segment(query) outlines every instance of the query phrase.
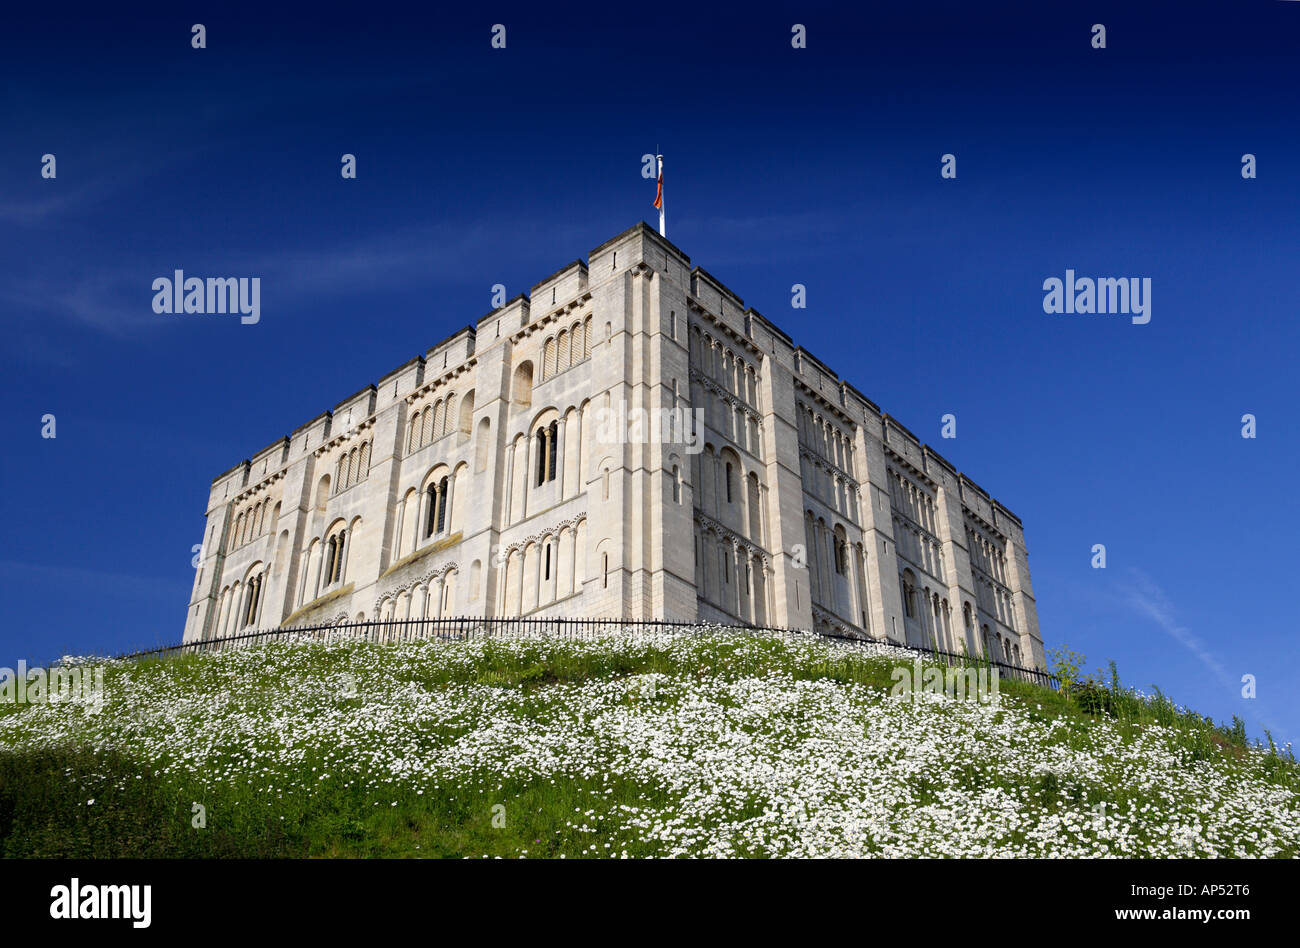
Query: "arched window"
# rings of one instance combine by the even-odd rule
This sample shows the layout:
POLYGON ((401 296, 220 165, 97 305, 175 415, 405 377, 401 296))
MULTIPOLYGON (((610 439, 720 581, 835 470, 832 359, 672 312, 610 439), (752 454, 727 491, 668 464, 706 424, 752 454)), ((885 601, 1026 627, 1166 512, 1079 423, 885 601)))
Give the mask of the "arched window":
POLYGON ((438 503, 438 489, 437 485, 431 483, 426 489, 426 504, 427 512, 425 530, 425 537, 431 537, 435 532, 436 518, 436 514, 438 503))
POLYGON ((550 425, 548 431, 548 462, 547 481, 553 481, 556 476, 556 470, 558 451, 558 421, 553 420, 550 425))
POLYGON ((337 538, 332 536, 327 541, 325 567, 323 573, 325 586, 333 581, 334 570, 337 557, 337 538))
POLYGON ((515 369, 512 380, 511 393, 511 400, 516 407, 528 407, 532 401, 533 375, 533 366, 531 361, 524 361, 515 369))
POLYGON ((726 499, 728 503, 733 503, 733 482, 734 476, 733 465, 728 461, 725 466, 726 476, 726 499))
POLYGON ((438 483, 437 498, 437 511, 436 530, 440 533, 445 529, 446 519, 448 495, 448 479, 445 475, 438 483))
POLYGON ((547 444, 546 429, 540 427, 536 433, 536 448, 537 462, 535 486, 541 486, 545 480, 547 465, 547 444))
POLYGON ((248 580, 246 589, 244 609, 239 618, 238 627, 242 628, 252 625, 256 620, 259 613, 261 588, 264 574, 260 573, 248 580))
POLYGON ((537 464, 535 486, 540 486, 549 481, 553 481, 556 477, 558 448, 558 421, 552 421, 549 426, 537 429, 536 436, 537 464))
POLYGON ((471 389, 461 401, 457 429, 462 436, 458 443, 463 443, 472 432, 475 403, 475 391, 471 389))
POLYGON ((453 426, 457 420, 454 410, 456 396, 454 394, 449 395, 444 405, 443 411, 442 424, 439 431, 439 437, 444 436, 453 430, 453 426))
POLYGON ((490 442, 491 424, 489 417, 484 417, 480 419, 475 437, 475 473, 486 471, 491 446, 490 442))
POLYGON ((476 560, 471 564, 469 580, 470 586, 468 599, 472 602, 477 600, 478 596, 478 589, 482 567, 480 560, 476 560))
POLYGON ((346 531, 341 530, 335 538, 336 548, 334 557, 333 570, 330 576, 330 583, 338 583, 342 577, 346 531))

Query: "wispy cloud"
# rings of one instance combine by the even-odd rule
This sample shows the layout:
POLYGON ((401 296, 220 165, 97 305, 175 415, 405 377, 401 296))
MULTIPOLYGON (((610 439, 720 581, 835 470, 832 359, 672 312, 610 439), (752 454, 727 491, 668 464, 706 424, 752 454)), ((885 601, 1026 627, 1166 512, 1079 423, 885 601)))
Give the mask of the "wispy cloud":
POLYGON ((1124 589, 1124 598, 1129 606, 1152 620, 1168 634, 1187 649, 1226 686, 1236 688, 1239 684, 1202 641, 1176 618, 1174 606, 1160 587, 1140 570, 1131 570, 1133 583, 1124 589))
MULTIPOLYGON (((263 298, 292 309, 306 309, 344 293, 368 291, 376 287, 424 287, 479 278, 493 262, 507 261, 510 270, 532 274, 557 268, 568 260, 551 254, 551 248, 564 244, 555 233, 492 220, 454 224, 418 225, 357 235, 345 242, 320 243, 260 252, 221 250, 183 255, 187 276, 256 276, 262 280, 263 298)), ((172 274, 172 262, 164 266, 134 256, 103 262, 75 273, 62 271, 52 262, 0 284, 0 301, 16 320, 39 325, 61 324, 121 338, 169 325, 152 312, 152 279, 172 274)), ((509 279, 503 273, 484 284, 484 310, 490 282, 509 279)), ((511 296, 528 287, 507 286, 511 296)), ((482 314, 475 312, 462 314, 467 322, 482 314)), ((577 229, 563 237, 578 241, 577 229)))
MULTIPOLYGON (((1176 618, 1174 606, 1162 589, 1149 577, 1136 568, 1130 571, 1132 582, 1122 590, 1123 601, 1138 613, 1152 620, 1172 638, 1193 654, 1229 692, 1239 696, 1242 685, 1241 678, 1230 673, 1202 640, 1176 618)), ((1258 725, 1271 732, 1278 732, 1277 724, 1269 718, 1264 704, 1256 699, 1249 702, 1254 708, 1253 718, 1258 725)))
POLYGON ((77 274, 31 273, 0 289, 0 299, 16 321, 28 320, 37 323, 57 323, 96 330, 111 336, 127 336, 147 327, 151 317, 149 283, 144 281, 141 288, 133 287, 128 274, 118 270, 95 270, 77 274), (132 302, 135 296, 143 300, 142 306, 132 302))
POLYGON ((10 199, 0 203, 0 222, 17 226, 30 226, 45 223, 61 216, 69 211, 84 207, 90 199, 98 199, 98 194, 82 189, 76 192, 62 191, 43 196, 24 199, 10 199))

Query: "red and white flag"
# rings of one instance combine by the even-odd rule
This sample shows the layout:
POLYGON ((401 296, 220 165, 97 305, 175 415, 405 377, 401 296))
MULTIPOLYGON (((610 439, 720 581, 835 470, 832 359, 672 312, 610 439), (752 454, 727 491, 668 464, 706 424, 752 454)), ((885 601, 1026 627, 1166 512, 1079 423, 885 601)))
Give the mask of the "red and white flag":
POLYGON ((665 215, 663 192, 663 155, 657 155, 658 175, 656 196, 652 206, 659 210, 659 232, 661 236, 666 236, 665 215))

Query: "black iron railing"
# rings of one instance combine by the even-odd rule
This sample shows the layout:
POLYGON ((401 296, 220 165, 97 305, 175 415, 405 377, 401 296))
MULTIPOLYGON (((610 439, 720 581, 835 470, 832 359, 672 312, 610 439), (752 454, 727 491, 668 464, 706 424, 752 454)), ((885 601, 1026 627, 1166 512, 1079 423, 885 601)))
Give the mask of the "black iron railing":
MULTIPOLYGON (((125 659, 219 652, 230 647, 279 641, 322 641, 359 640, 377 643, 400 643, 426 640, 461 641, 501 638, 539 638, 575 641, 641 632, 696 634, 710 627, 704 624, 621 618, 501 617, 454 617, 407 619, 280 627, 248 632, 139 651, 120 656, 125 659)), ((1014 678, 1059 690, 1060 679, 1042 670, 1022 667, 983 657, 954 653, 924 646, 906 645, 771 626, 736 625, 726 627, 738 632, 808 636, 813 635, 843 643, 862 646, 890 645, 950 666, 970 666, 996 668, 1000 677, 1014 678)))

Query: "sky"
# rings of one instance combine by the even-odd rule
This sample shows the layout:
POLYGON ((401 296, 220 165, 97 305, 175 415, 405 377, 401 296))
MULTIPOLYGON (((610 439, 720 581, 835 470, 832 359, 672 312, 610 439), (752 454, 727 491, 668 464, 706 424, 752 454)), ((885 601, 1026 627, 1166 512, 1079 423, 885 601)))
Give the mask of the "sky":
POLYGON ((1114 658, 1123 679, 1223 721, 1241 715, 1254 737, 1300 738, 1300 701, 1285 669, 1300 664, 1295 578, 1297 431, 1300 1, 1053 3, 760 4, 715 9, 674 3, 457 6, 314 3, 310 14, 261 4, 13 7, 0 37, 0 432, 0 666, 179 642, 212 479, 487 312, 494 283, 513 296, 654 212, 641 156, 663 152, 669 239, 1023 519, 1043 641, 1084 654, 1091 669, 1114 658), (260 277, 261 320, 153 313, 152 281, 178 268, 192 275, 260 277), (1151 319, 1044 313, 1044 280, 1076 275, 1151 279, 1151 319), (341 155, 356 155, 357 178, 341 177, 341 155), (942 415, 956 415, 956 439, 941 438, 942 415), (793 284, 807 287, 807 309, 791 307, 793 284), (206 26, 206 49, 191 47, 194 23, 206 26), (955 156, 956 178, 940 176, 942 155, 955 156), (792 47, 793 24, 806 27, 806 49, 792 47), (1106 26, 1106 48, 1093 48, 1093 24, 1106 26), (1255 155, 1257 178, 1242 177, 1244 154, 1255 155), (55 155, 56 178, 41 176, 43 155, 55 155), (491 47, 493 25, 505 26, 505 49, 491 47), (1256 437, 1242 438, 1244 414, 1256 416, 1256 437), (1093 568, 1095 544, 1106 546, 1106 568, 1093 568))

